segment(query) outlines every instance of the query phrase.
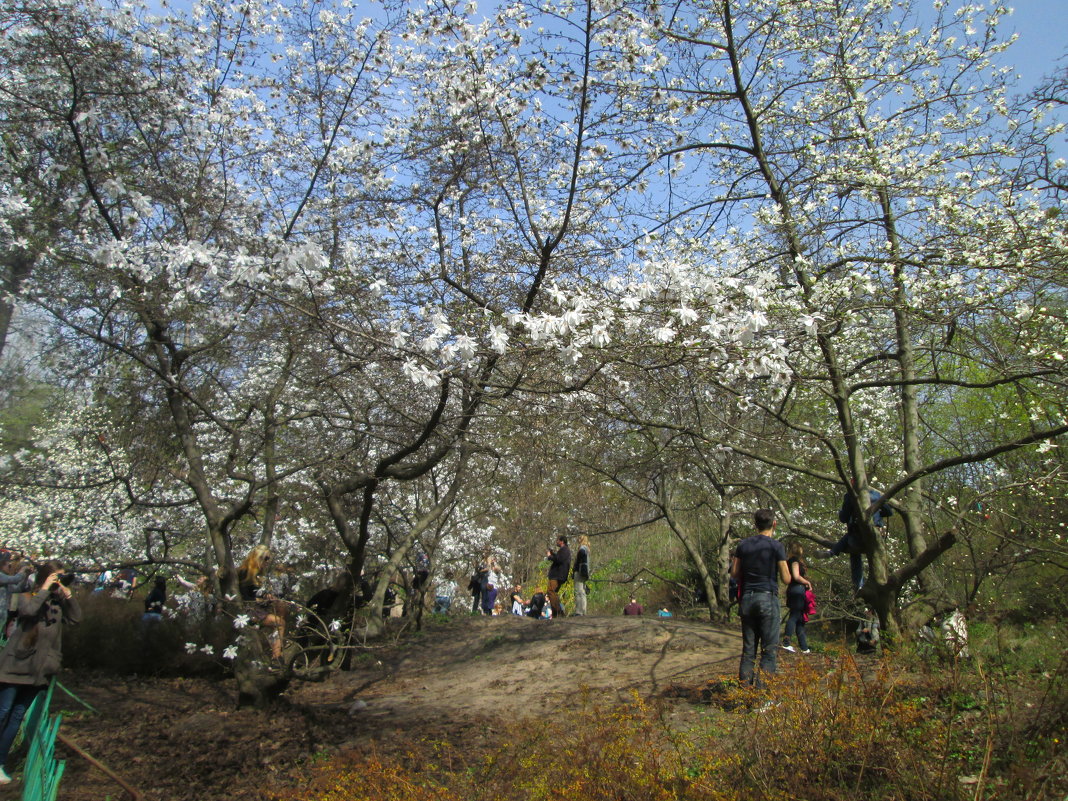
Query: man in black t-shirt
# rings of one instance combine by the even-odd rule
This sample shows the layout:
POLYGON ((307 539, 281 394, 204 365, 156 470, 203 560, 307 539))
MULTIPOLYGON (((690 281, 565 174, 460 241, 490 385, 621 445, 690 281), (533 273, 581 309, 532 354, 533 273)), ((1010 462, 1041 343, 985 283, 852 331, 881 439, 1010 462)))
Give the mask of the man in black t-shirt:
POLYGON ((778 581, 789 584, 790 578, 785 551, 781 543, 774 539, 775 517, 771 509, 760 509, 753 515, 757 534, 740 541, 731 564, 731 577, 741 585, 740 615, 742 623, 743 646, 739 669, 739 679, 743 682, 762 686, 761 674, 774 674, 777 668, 777 654, 780 638, 780 608, 778 596, 778 581), (754 674, 756 652, 758 641, 761 649, 760 673, 754 674))

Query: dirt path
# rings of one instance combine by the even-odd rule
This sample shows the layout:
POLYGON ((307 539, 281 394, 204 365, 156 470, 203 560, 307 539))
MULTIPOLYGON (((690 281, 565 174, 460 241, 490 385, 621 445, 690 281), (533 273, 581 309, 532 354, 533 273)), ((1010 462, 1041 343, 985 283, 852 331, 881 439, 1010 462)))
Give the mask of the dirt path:
MULTIPOLYGON (((268 711, 236 709, 234 683, 176 679, 122 680, 96 675, 64 674, 63 683, 99 711, 94 715, 58 695, 56 704, 66 712, 62 732, 124 777, 150 801, 212 798, 218 801, 259 798, 257 789, 304 759, 350 747, 401 748, 409 738, 433 737, 480 748, 498 722, 536 718, 573 702, 584 687, 592 701, 626 700, 633 692, 648 698, 675 684, 698 685, 710 678, 735 673, 740 645, 738 632, 693 622, 650 618, 588 617, 544 622, 508 616, 497 618, 462 618, 428 629, 362 656, 351 669, 322 683, 295 683, 280 706, 268 711)), ((59 797, 61 801, 97 801, 127 797, 106 775, 60 747, 56 752, 68 761, 59 797)), ((11 788, 0 799, 17 797, 11 788)))

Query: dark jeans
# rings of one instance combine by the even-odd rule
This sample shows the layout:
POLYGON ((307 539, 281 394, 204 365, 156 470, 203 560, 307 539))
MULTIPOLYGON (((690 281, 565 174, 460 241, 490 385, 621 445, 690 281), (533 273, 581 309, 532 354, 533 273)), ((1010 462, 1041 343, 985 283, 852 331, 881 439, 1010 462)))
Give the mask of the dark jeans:
POLYGON ((774 674, 777 669, 777 651, 780 640, 779 636, 781 616, 778 597, 768 592, 751 592, 744 592, 740 604, 740 614, 742 625, 743 648, 739 668, 739 677, 742 682, 763 686, 762 674, 774 674), (759 674, 754 672, 757 646, 759 642, 761 651, 759 674))
POLYGON ((863 556, 860 550, 859 537, 848 531, 830 550, 831 555, 838 555, 844 552, 849 554, 852 585, 858 590, 863 587, 865 578, 863 556))
POLYGON ((806 604, 805 586, 798 584, 788 586, 787 595, 787 606, 789 613, 783 638, 784 644, 789 645, 792 637, 796 634, 799 647, 803 650, 808 650, 807 636, 805 630, 804 612, 806 604))
POLYGON ((42 688, 37 686, 9 684, 1 684, 0 689, 0 767, 4 767, 10 750, 26 711, 42 688))

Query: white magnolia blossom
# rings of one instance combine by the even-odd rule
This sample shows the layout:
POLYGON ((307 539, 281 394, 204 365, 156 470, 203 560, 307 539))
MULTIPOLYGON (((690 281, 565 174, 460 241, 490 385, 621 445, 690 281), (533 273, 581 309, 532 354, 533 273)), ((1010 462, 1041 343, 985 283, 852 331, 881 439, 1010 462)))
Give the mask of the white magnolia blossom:
POLYGON ((657 328, 654 330, 653 335, 655 340, 660 343, 669 343, 675 340, 679 332, 669 325, 665 325, 657 328))
POLYGON ((500 354, 507 353, 509 341, 509 336, 505 328, 494 324, 490 326, 489 340, 491 349, 496 353, 500 354))

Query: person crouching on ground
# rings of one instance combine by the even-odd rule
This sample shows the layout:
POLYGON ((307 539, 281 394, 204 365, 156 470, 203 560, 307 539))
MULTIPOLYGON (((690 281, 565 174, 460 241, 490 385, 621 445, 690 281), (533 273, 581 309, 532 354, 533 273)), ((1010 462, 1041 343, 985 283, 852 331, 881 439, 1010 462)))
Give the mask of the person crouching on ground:
POLYGON ((0 785, 12 781, 6 770, 6 760, 26 711, 38 693, 46 688, 50 680, 59 670, 62 656, 61 649, 63 625, 80 623, 82 615, 80 607, 70 590, 60 582, 64 570, 62 562, 51 560, 40 565, 36 573, 35 590, 20 597, 17 620, 8 643, 0 653, 0 785))

